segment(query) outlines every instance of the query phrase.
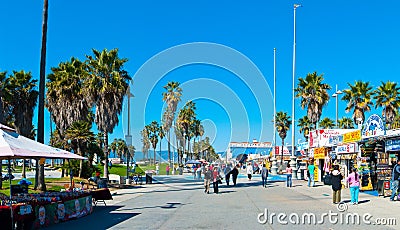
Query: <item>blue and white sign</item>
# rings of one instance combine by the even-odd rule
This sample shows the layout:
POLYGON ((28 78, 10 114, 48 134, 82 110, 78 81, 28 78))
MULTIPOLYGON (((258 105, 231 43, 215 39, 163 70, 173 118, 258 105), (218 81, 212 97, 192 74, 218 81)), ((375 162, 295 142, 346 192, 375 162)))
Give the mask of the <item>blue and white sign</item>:
POLYGON ((400 139, 396 139, 392 140, 386 140, 386 144, 385 149, 387 151, 399 151, 400 149, 400 139))
POLYGON ((368 118, 362 131, 362 138, 367 138, 384 135, 385 131, 384 125, 382 120, 377 114, 373 114, 368 118))
POLYGON ((342 146, 337 146, 336 151, 337 154, 340 154, 353 153, 357 152, 358 146, 356 143, 349 143, 351 144, 340 145, 342 146))

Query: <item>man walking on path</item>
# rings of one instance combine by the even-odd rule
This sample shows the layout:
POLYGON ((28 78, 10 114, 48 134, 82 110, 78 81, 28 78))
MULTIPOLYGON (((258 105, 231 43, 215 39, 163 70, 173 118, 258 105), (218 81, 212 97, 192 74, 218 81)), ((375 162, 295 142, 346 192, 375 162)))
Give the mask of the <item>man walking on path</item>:
POLYGON ((230 178, 231 170, 232 170, 229 164, 224 170, 225 178, 227 186, 229 186, 230 178))
POLYGON ((310 161, 310 164, 308 166, 308 186, 309 188, 311 183, 312 183, 312 187, 316 186, 315 185, 314 177, 314 173, 315 167, 313 161, 310 161))
POLYGON ((208 166, 206 166, 204 173, 204 184, 205 190, 204 192, 208 194, 209 194, 210 182, 210 181, 212 177, 212 173, 208 166))
POLYGON ((265 164, 263 164, 263 166, 261 170, 262 183, 263 187, 265 187, 266 189, 267 185, 268 169, 267 169, 265 164))
POLYGON ((238 178, 239 171, 238 169, 239 165, 236 165, 232 170, 231 172, 232 176, 233 185, 236 186, 237 176, 238 178))
POLYGON ((288 162, 286 170, 287 178, 287 187, 292 187, 292 168, 291 168, 289 163, 288 162))
POLYGON ((394 201, 394 198, 397 193, 399 187, 400 173, 400 159, 398 159, 397 163, 394 167, 392 172, 391 185, 392 183, 391 190, 392 188, 392 193, 389 200, 394 201))

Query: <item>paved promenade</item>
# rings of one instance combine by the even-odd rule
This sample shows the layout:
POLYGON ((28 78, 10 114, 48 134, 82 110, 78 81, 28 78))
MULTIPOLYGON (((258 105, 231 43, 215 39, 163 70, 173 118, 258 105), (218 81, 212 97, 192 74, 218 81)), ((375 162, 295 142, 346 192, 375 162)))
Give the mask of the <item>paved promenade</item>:
POLYGON ((342 199, 345 203, 338 207, 332 204, 331 187, 319 184, 315 187, 308 187, 305 181, 295 180, 292 188, 286 188, 285 183, 274 177, 267 188, 263 188, 258 175, 250 182, 242 174, 236 187, 228 187, 224 184, 220 189, 220 194, 205 194, 202 181, 196 181, 189 175, 181 176, 157 176, 154 184, 138 186, 134 188, 117 190, 113 201, 107 201, 107 207, 99 203, 92 215, 76 220, 52 226, 46 229, 192 229, 348 229, 400 229, 400 202, 390 202, 388 198, 377 197, 364 193, 360 193, 360 205, 349 205, 350 198, 348 189, 342 190, 342 199))

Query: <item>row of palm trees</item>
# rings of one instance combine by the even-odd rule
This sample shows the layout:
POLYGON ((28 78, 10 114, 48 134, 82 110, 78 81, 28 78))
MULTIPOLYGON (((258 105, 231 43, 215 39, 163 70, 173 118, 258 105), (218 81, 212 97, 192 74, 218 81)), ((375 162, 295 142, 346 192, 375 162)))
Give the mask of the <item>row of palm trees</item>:
MULTIPOLYGON (((45 106, 51 114, 51 118, 54 122, 56 129, 52 134, 50 145, 66 149, 73 149, 75 153, 92 159, 95 153, 99 156, 103 155, 105 160, 104 175, 108 177, 108 155, 109 151, 108 140, 108 134, 113 132, 114 128, 119 122, 119 116, 122 110, 123 99, 126 94, 131 77, 124 69, 124 64, 129 60, 118 57, 118 49, 100 51, 93 49, 93 55, 87 55, 85 62, 72 57, 70 61, 62 62, 56 67, 51 68, 51 72, 48 76, 45 106), (94 122, 101 135, 96 135, 91 131, 94 122)), ((0 73, 1 84, 0 89, 0 122, 16 128, 18 133, 31 138, 35 137, 32 121, 34 108, 36 107, 38 97, 37 80, 33 80, 30 72, 14 72, 8 76, 6 72, 0 73)), ((44 179, 44 170, 41 169, 36 178, 35 189, 46 190, 44 179)), ((80 165, 79 176, 82 171, 82 161, 80 165)), ((92 161, 88 161, 90 165, 92 161)))
MULTIPOLYGON (((370 111, 374 105, 375 109, 382 108, 382 114, 387 128, 400 128, 400 114, 397 112, 400 106, 400 88, 396 82, 387 81, 382 83, 374 90, 370 82, 357 81, 353 84, 348 83, 349 88, 344 90, 342 100, 347 102, 346 112, 353 111, 352 118, 346 117, 339 119, 337 126, 331 118, 321 118, 323 107, 327 105, 330 99, 328 91, 332 88, 328 84, 323 83, 324 79, 322 74, 319 75, 315 72, 306 75, 306 78, 299 78, 296 90, 296 97, 300 99, 300 106, 307 111, 307 115, 299 119, 297 125, 299 128, 299 132, 303 134, 306 140, 308 140, 309 131, 319 128, 324 129, 338 127, 336 128, 349 129, 354 128, 355 124, 362 125, 365 120, 365 113, 370 111)), ((290 127, 291 121, 291 117, 285 112, 280 111, 275 114, 276 130, 282 140, 282 147, 284 144, 284 140, 290 127)), ((283 157, 283 147, 282 149, 282 159, 283 157)))
POLYGON ((196 159, 204 158, 207 160, 216 160, 218 157, 207 136, 204 140, 201 140, 204 133, 204 128, 200 121, 196 116, 196 105, 193 101, 189 101, 179 110, 177 118, 176 115, 178 103, 181 101, 182 91, 179 82, 169 81, 163 88, 167 91, 162 94, 163 98, 162 98, 166 105, 160 124, 156 121, 153 121, 149 124, 145 126, 141 132, 142 140, 142 150, 146 157, 151 144, 153 148, 154 157, 153 158, 153 164, 156 160, 156 151, 157 143, 160 142, 160 158, 161 156, 161 142, 164 137, 166 137, 168 145, 168 161, 171 162, 171 143, 173 144, 171 137, 171 130, 173 127, 175 136, 177 152, 178 152, 178 162, 181 163, 185 155, 187 158, 196 159), (191 140, 193 140, 193 144, 191 147, 191 140))

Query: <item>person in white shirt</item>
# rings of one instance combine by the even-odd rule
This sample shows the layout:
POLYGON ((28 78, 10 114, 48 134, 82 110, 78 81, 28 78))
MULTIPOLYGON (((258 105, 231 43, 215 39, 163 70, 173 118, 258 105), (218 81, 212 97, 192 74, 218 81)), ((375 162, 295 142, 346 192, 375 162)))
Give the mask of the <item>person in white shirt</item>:
POLYGON ((253 172, 253 168, 251 164, 252 163, 248 163, 247 168, 246 166, 246 170, 248 177, 248 179, 251 180, 253 172))

